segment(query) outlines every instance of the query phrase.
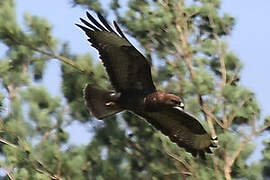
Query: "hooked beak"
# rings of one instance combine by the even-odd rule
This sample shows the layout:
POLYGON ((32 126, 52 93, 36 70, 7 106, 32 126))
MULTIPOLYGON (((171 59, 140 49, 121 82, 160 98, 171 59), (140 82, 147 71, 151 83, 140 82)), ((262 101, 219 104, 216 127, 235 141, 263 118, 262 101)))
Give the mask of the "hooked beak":
POLYGON ((184 109, 184 104, 182 102, 178 105, 173 107, 176 109, 183 111, 184 109))

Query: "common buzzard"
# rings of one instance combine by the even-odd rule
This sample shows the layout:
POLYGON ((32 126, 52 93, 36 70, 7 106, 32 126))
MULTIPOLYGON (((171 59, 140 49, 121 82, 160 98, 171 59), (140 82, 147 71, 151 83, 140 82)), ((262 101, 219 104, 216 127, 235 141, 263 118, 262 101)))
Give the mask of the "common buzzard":
POLYGON ((180 97, 156 89, 152 80, 150 65, 147 60, 128 40, 114 20, 114 29, 110 26, 101 14, 98 13, 99 22, 87 12, 86 14, 90 22, 80 19, 85 26, 76 23, 86 34, 91 45, 99 51, 100 57, 105 67, 113 87, 115 91, 111 91, 97 88, 92 85, 87 84, 84 89, 84 96, 86 105, 95 117, 102 119, 122 111, 126 110, 130 111, 144 119, 153 126, 167 136, 180 147, 182 147, 196 157, 198 155, 205 159, 205 152, 212 153, 210 147, 216 147, 216 143, 217 137, 211 138, 210 134, 205 130, 198 120, 191 115, 184 111, 184 105, 180 97))

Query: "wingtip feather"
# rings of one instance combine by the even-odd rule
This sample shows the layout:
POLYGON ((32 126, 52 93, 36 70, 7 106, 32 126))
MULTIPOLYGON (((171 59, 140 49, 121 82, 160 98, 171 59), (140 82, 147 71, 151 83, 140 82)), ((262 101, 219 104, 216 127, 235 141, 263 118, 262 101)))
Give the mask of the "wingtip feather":
POLYGON ((116 22, 117 21, 113 21, 113 23, 117 31, 121 37, 127 40, 128 40, 120 28, 116 22))
POLYGON ((109 31, 115 33, 115 32, 104 17, 101 15, 102 14, 98 12, 97 15, 99 19, 108 30, 109 31))
POLYGON ((83 24, 96 31, 100 31, 100 29, 99 29, 85 20, 81 18, 80 19, 83 24))
POLYGON ((98 22, 97 21, 89 12, 86 12, 86 15, 91 22, 95 25, 96 25, 96 28, 97 26, 100 30, 105 31, 109 31, 105 29, 107 28, 105 28, 98 22))
POLYGON ((75 25, 82 29, 82 30, 86 32, 91 30, 89 29, 88 28, 76 23, 75 25))

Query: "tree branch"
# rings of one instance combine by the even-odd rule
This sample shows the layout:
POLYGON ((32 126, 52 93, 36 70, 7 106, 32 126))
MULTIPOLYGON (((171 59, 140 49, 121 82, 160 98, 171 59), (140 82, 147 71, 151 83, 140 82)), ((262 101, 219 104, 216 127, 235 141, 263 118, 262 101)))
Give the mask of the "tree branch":
POLYGON ((80 72, 83 73, 91 75, 94 75, 93 71, 89 72, 77 64, 73 62, 74 61, 70 59, 60 55, 54 54, 56 53, 46 51, 38 48, 28 43, 18 40, 14 38, 13 38, 12 34, 13 33, 8 31, 8 34, 7 34, 10 40, 17 44, 27 47, 32 50, 40 53, 50 57, 53 58, 57 59, 62 62, 66 64, 71 66, 80 72))
POLYGON ((18 148, 18 146, 0 137, 0 142, 4 144, 14 148, 18 148))
POLYGON ((15 180, 15 179, 11 173, 9 173, 11 172, 6 169, 2 167, 1 166, 2 169, 6 174, 10 180, 15 180))
POLYGON ((253 135, 254 134, 251 134, 242 141, 239 146, 236 150, 231 157, 225 156, 225 160, 224 173, 226 180, 231 180, 231 169, 232 165, 233 165, 240 154, 244 149, 244 148, 246 145, 251 139, 253 135))
POLYGON ((161 141, 162 139, 162 145, 164 150, 168 156, 169 156, 181 164, 188 172, 184 171, 186 172, 185 173, 186 176, 187 174, 188 173, 190 174, 188 175, 192 175, 193 170, 192 168, 185 160, 181 159, 177 156, 169 151, 167 145, 166 147, 165 142, 162 138, 161 141))
MULTIPOLYGON (((36 158, 33 157, 33 161, 31 161, 33 166, 35 170, 43 174, 44 174, 50 178, 54 180, 61 180, 61 178, 56 175, 54 175, 54 173, 47 168, 41 161, 36 159, 36 158), (39 169, 41 168, 36 167, 35 163, 37 163, 45 170, 39 169)), ((12 143, 0 137, 0 142, 13 148, 20 148, 19 146, 12 143)), ((4 169, 5 172, 11 180, 13 180, 14 179, 10 173, 7 173, 10 171, 7 171, 4 169)))
MULTIPOLYGON (((175 26, 177 30, 179 33, 179 42, 181 42, 181 44, 182 50, 178 44, 174 43, 174 45, 178 54, 179 54, 184 57, 183 58, 186 64, 192 80, 196 78, 196 74, 194 70, 193 71, 192 56, 193 56, 188 44, 186 32, 184 30, 180 25, 180 24, 184 26, 186 23, 187 22, 182 22, 180 18, 179 17, 176 21, 175 26)), ((198 100, 199 102, 203 113, 205 114, 206 118, 211 134, 211 136, 215 138, 216 137, 216 133, 214 127, 212 118, 206 113, 205 104, 202 98, 202 94, 198 94, 198 100)))
POLYGON ((231 169, 232 165, 233 165, 240 154, 244 149, 247 143, 251 140, 254 135, 257 135, 261 133, 265 130, 270 127, 270 123, 268 123, 268 124, 259 129, 260 130, 255 131, 244 139, 240 144, 238 148, 236 150, 231 157, 229 157, 225 156, 225 162, 224 171, 226 179, 226 180, 230 180, 231 179, 230 172, 231 174, 231 169))
POLYGON ((261 128, 260 129, 255 131, 255 133, 256 135, 261 133, 270 127, 270 123, 266 124, 268 125, 265 125, 261 128))

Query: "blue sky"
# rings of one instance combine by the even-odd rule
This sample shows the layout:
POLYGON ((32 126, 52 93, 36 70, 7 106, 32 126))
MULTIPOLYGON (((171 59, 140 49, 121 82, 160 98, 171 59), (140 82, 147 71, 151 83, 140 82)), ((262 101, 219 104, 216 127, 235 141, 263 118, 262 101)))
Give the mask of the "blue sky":
POLYGON ((270 42, 270 23, 269 19, 270 1, 268 0, 246 1, 248 0, 223 0, 223 11, 227 12, 236 18, 236 25, 232 35, 229 39, 229 43, 230 49, 234 51, 240 58, 245 66, 243 67, 241 83, 252 90, 256 95, 262 108, 262 114, 265 116, 270 114, 270 69, 270 60, 269 56, 270 48, 269 44, 270 42))
MULTIPOLYGON (((270 25, 269 20, 270 0, 264 0, 250 1, 242 0, 224 0, 222 4, 222 11, 227 12, 236 18, 236 24, 232 36, 228 38, 229 45, 230 49, 236 53, 240 58, 244 65, 241 78, 241 83, 254 91, 262 108, 262 113, 264 116, 270 113, 270 63, 269 55, 270 47, 269 45, 270 41, 270 25)), ((84 34, 79 29, 74 26, 74 23, 78 22, 79 18, 85 16, 85 10, 78 7, 74 8, 71 8, 71 4, 67 4, 68 0, 59 0, 55 1, 51 0, 44 1, 28 0, 17 0, 17 11, 19 19, 19 22, 22 22, 23 14, 25 12, 29 12, 36 15, 45 17, 53 26, 53 32, 55 37, 62 41, 70 41, 71 50, 76 53, 83 53, 90 52, 96 55, 95 51, 91 50, 88 43, 85 40, 84 34)), ((55 95, 57 90, 51 87, 52 93, 55 95)), ((50 73, 53 69, 49 70, 50 73)), ((52 62, 56 64, 58 62, 52 62)))
MULTIPOLYGON (((236 53, 240 58, 244 65, 241 78, 241 83, 252 90, 256 95, 261 106, 263 117, 270 114, 270 61, 269 57, 270 45, 270 25, 269 20, 270 0, 264 0, 251 1, 244 0, 224 0, 222 6, 222 11, 230 14, 236 18, 236 24, 232 36, 228 38, 229 45, 230 49, 236 53)), ((78 7, 72 8, 68 0, 49 0, 45 1, 29 0, 17 0, 17 5, 16 9, 20 24, 21 23, 25 12, 44 17, 53 25, 53 34, 62 42, 69 41, 72 52, 77 53, 94 53, 94 58, 97 59, 97 53, 89 47, 84 35, 78 28, 74 26, 74 23, 78 22, 79 18, 85 16, 85 10, 78 7)), ((54 96, 59 95, 59 86, 54 84, 61 84, 59 77, 60 73, 59 68, 59 62, 53 59, 49 64, 46 72, 46 76, 44 83, 49 90, 54 96)), ((71 136, 71 141, 76 142, 76 141, 87 142, 89 141, 89 136, 75 136, 71 136)), ((87 129, 81 129, 82 127, 77 124, 72 129, 76 132, 81 132, 87 129)), ((4 48, 0 44, 0 55, 4 48)))
MULTIPOLYGON (((230 49, 236 53, 240 58, 244 65, 241 78, 241 83, 255 92, 261 106, 263 116, 270 114, 270 81, 268 80, 270 77, 270 61, 269 57, 270 45, 270 25, 269 20, 270 0, 264 0, 250 1, 242 0, 224 0, 222 4, 222 11, 227 12, 236 18, 236 24, 232 36, 228 38, 229 45, 230 49)), ((67 4, 68 0, 59 0, 55 1, 51 0, 44 1, 28 0, 17 0, 17 11, 19 19, 19 22, 22 22, 24 12, 29 12, 32 14, 45 17, 53 26, 53 32, 55 37, 62 41, 70 41, 71 50, 76 53, 82 53, 91 52, 97 55, 95 51, 91 49, 86 41, 83 33, 73 25, 78 22, 79 18, 85 16, 85 10, 78 7, 74 8, 71 8, 71 4, 67 4)), ((57 94, 57 90, 50 86, 53 94, 57 94)), ((49 72, 54 71, 48 69, 49 72)), ((57 64, 57 61, 52 63, 57 64)))

